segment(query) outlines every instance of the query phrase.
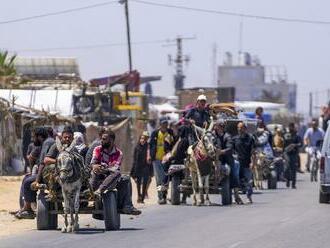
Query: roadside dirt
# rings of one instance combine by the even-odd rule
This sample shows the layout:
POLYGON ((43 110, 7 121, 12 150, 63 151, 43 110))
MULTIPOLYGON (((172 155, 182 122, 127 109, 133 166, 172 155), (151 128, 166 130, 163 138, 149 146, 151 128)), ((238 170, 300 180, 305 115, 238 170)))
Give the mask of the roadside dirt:
POLYGON ((21 231, 33 229, 36 223, 32 220, 18 220, 8 213, 11 211, 16 211, 19 207, 18 203, 19 191, 22 177, 0 177, 0 237, 19 233, 21 231))
MULTIPOLYGON (((6 177, 0 177, 0 238, 22 232, 36 229, 36 225, 35 220, 20 220, 16 219, 13 215, 9 214, 10 211, 14 211, 19 209, 18 201, 21 182, 23 177, 15 177, 10 176, 6 177)), ((150 186, 148 193, 149 193, 149 198, 145 200, 145 204, 136 204, 137 199, 136 184, 132 179, 133 195, 133 205, 142 210, 148 206, 157 203, 156 188, 155 183, 153 180, 150 186)), ((89 216, 83 215, 82 218, 90 218, 89 216)), ((62 218, 59 218, 60 223, 62 218)))

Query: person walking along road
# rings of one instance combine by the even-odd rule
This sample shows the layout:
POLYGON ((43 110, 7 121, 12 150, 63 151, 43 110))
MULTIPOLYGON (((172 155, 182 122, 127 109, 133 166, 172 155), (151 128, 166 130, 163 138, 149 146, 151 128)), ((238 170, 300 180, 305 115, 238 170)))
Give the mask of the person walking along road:
POLYGON ((287 183, 286 181, 286 186, 290 188, 290 183, 291 181, 291 186, 294 190, 296 187, 296 180, 297 168, 299 152, 299 147, 301 147, 302 143, 301 139, 297 134, 294 123, 290 123, 289 126, 289 132, 284 135, 284 155, 286 163, 286 167, 285 172, 287 183))
POLYGON ((251 158, 253 151, 255 147, 255 141, 252 135, 251 135, 247 132, 247 128, 245 124, 243 122, 239 122, 237 126, 238 135, 234 138, 234 143, 233 141, 235 153, 237 154, 237 159, 240 165, 240 176, 242 183, 243 181, 243 186, 245 186, 247 194, 247 197, 250 203, 252 203, 252 197, 253 191, 252 186, 253 176, 251 166, 251 158))
POLYGON ((174 139, 172 130, 168 128, 168 121, 165 117, 160 120, 160 127, 152 133, 150 140, 150 154, 153 166, 155 178, 156 178, 156 182, 158 194, 158 204, 166 204, 166 199, 167 193, 165 189, 164 183, 165 179, 165 173, 162 161, 165 155, 166 154, 171 151, 173 144, 174 139))
POLYGON ((149 147, 148 142, 149 136, 148 132, 143 132, 143 133, 140 137, 139 141, 135 148, 134 152, 133 165, 131 173, 132 178, 136 181, 138 197, 137 202, 140 203, 144 203, 144 201, 146 194, 148 184, 150 177, 150 167, 151 167, 149 155, 149 147))

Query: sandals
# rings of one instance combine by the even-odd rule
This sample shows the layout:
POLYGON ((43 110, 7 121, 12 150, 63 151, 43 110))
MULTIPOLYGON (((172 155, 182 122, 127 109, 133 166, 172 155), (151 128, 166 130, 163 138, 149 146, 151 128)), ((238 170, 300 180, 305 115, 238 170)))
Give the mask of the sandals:
POLYGON ((35 213, 31 210, 24 210, 20 211, 17 211, 19 212, 14 215, 17 219, 34 219, 36 217, 35 213))
POLYGON ((9 214, 14 215, 18 214, 20 211, 23 211, 21 210, 18 210, 14 211, 10 211, 9 214))

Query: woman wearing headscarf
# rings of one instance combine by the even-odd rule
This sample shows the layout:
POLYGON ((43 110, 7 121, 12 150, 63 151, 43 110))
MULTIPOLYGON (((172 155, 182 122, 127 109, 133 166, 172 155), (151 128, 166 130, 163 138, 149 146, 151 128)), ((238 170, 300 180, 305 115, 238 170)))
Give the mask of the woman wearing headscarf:
POLYGON ((85 143, 84 135, 80 132, 74 132, 74 139, 76 142, 76 146, 74 147, 78 150, 79 154, 84 158, 84 161, 88 150, 88 146, 85 143))
POLYGON ((135 180, 137 186, 138 198, 137 202, 140 203, 144 203, 144 200, 146 195, 148 183, 151 175, 150 174, 150 167, 151 167, 149 155, 149 147, 148 142, 149 136, 148 132, 143 132, 143 133, 140 137, 139 141, 135 148, 134 153, 133 165, 131 173, 132 178, 135 180))

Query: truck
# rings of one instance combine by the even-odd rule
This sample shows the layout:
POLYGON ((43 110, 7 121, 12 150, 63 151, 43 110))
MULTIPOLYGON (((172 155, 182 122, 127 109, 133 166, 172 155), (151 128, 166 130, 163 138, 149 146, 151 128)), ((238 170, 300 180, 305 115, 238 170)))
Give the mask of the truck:
POLYGON ((320 167, 320 182, 319 199, 319 203, 329 203, 330 201, 330 131, 329 124, 325 134, 322 148, 321 152, 320 167))

